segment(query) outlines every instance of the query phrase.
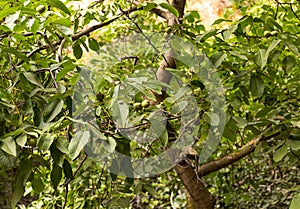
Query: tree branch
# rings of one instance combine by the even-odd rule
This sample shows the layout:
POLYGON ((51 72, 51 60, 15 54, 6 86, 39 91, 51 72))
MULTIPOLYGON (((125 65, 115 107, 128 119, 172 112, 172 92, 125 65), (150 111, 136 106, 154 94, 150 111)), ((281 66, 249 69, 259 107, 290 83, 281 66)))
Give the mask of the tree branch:
POLYGON ((234 153, 231 153, 225 156, 220 159, 205 164, 198 168, 198 176, 201 177, 209 174, 213 172, 217 171, 230 165, 248 155, 253 152, 259 143, 260 142, 274 137, 280 134, 279 132, 267 137, 265 137, 262 135, 260 135, 254 138, 244 146, 238 151, 234 153))
POLYGON ((76 34, 75 34, 71 37, 73 41, 77 40, 81 37, 87 35, 92 32, 103 27, 108 25, 118 19, 124 15, 128 15, 130 13, 142 9, 140 8, 134 7, 130 9, 119 14, 115 17, 105 22, 98 24, 97 24, 86 29, 76 34))

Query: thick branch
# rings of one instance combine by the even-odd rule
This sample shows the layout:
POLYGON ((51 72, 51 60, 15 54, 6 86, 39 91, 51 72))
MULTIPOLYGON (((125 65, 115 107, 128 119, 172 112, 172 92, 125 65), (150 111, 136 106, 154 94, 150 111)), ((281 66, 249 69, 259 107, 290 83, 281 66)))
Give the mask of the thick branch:
POLYGON ((231 153, 225 156, 220 159, 205 164, 198 168, 198 175, 201 177, 209 174, 213 172, 217 171, 230 165, 248 155, 253 152, 259 143, 260 142, 269 139, 278 135, 280 133, 276 133, 270 136, 266 137, 262 135, 255 137, 238 151, 234 153, 231 153))
MULTIPOLYGON (((198 178, 197 173, 191 164, 189 164, 184 160, 178 164, 174 166, 174 168, 180 179, 192 198, 194 203, 195 209, 211 209, 214 207, 214 203, 213 196, 209 192, 202 181, 202 180, 198 178)), ((168 68, 176 68, 176 64, 173 55, 174 51, 171 47, 165 54, 156 75, 157 79, 162 82, 169 84, 173 75, 165 69, 168 68)), ((166 18, 168 25, 172 27, 180 23, 180 21, 178 20, 183 17, 186 0, 173 0, 173 6, 178 10, 179 14, 179 19, 171 13, 169 12, 166 13, 166 18)), ((162 101, 167 96, 164 88, 161 94, 156 94, 156 99, 158 102, 162 101)), ((170 139, 173 134, 168 127, 168 133, 170 139)), ((172 155, 169 155, 170 160, 172 159, 172 155)))
POLYGON ((197 209, 210 209, 214 207, 214 202, 215 202, 213 197, 206 188, 205 184, 204 183, 201 179, 199 179, 194 169, 189 165, 183 161, 183 162, 178 165, 175 166, 175 170, 178 175, 180 178, 183 184, 192 198, 194 203, 194 207, 197 209))

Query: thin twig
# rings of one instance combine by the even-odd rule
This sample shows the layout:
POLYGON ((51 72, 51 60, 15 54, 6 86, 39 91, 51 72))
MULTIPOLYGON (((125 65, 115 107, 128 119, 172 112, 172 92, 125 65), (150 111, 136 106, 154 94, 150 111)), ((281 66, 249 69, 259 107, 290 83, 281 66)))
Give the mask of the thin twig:
POLYGON ((50 71, 49 71, 52 79, 54 83, 56 89, 58 89, 58 82, 57 84, 55 76, 52 71, 51 69, 50 71))
POLYGON ((126 11, 119 14, 113 18, 105 22, 98 24, 97 24, 86 29, 78 33, 73 35, 72 38, 73 41, 77 40, 81 37, 85 35, 87 35, 96 30, 108 25, 121 17, 126 14, 128 14, 135 11, 143 9, 141 8, 134 7, 129 10, 126 11))
MULTIPOLYGON (((137 28, 142 35, 152 47, 159 55, 160 53, 160 52, 152 42, 149 37, 146 36, 138 24, 131 18, 130 17, 128 12, 121 10, 123 9, 119 7, 120 9, 126 16, 137 28)), ((169 66, 170 66, 165 56, 164 55, 163 53, 162 56, 164 60, 167 64, 169 66)))

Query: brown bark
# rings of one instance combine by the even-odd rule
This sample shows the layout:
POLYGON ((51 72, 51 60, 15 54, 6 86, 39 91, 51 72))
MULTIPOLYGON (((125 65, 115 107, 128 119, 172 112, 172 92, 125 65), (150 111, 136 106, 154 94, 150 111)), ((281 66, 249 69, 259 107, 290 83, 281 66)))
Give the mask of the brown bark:
MULTIPOLYGON (((198 177, 196 172, 192 166, 184 161, 180 162, 182 163, 176 165, 174 168, 182 182, 192 198, 194 207, 196 209, 212 209, 214 206, 214 201, 212 196, 207 189, 202 181, 198 177)), ((158 80, 165 83, 169 84, 173 75, 165 68, 171 68, 176 69, 176 64, 174 58, 172 57, 173 51, 172 47, 164 55, 163 60, 161 63, 156 75, 158 80)), ((180 22, 179 20, 183 17, 186 0, 174 0, 172 6, 178 10, 179 14, 179 18, 176 18, 172 13, 168 12, 164 14, 169 26, 173 27, 180 22)), ((166 96, 165 88, 160 95, 155 95, 158 102, 162 101, 166 96)))
POLYGON ((266 137, 265 138, 262 134, 254 138, 250 141, 244 146, 236 152, 232 153, 229 154, 217 160, 205 164, 198 168, 198 176, 202 177, 211 173, 217 171, 230 165, 253 152, 259 143, 260 142, 274 137, 280 134, 276 133, 270 136, 266 137))
POLYGON ((194 169, 188 164, 183 161, 179 164, 174 167, 177 174, 180 178, 183 184, 189 193, 192 198, 193 202, 194 203, 188 203, 192 205, 193 205, 195 209, 213 209, 214 207, 214 202, 215 202, 213 197, 209 192, 206 187, 204 183, 197 175, 194 169))

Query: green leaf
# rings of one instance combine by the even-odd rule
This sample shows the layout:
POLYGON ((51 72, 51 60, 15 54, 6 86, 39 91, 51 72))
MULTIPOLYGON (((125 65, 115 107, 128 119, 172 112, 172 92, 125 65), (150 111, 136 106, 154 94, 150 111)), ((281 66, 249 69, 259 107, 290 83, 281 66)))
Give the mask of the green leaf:
POLYGON ((115 149, 116 145, 117 145, 115 140, 111 137, 108 137, 107 141, 105 141, 104 140, 103 145, 105 149, 106 151, 107 149, 107 151, 112 153, 115 149))
POLYGON ((16 13, 15 12, 19 9, 17 7, 14 7, 10 8, 3 8, 5 9, 1 8, 2 10, 0 12, 0 20, 1 20, 10 14, 16 13))
POLYGON ((68 148, 71 159, 74 160, 80 153, 80 152, 88 142, 88 141, 90 137, 90 133, 87 131, 78 131, 73 137, 69 145, 69 148, 68 148))
POLYGON ((24 73, 23 74, 28 81, 38 86, 43 89, 44 89, 44 86, 40 83, 35 74, 28 72, 24 73))
POLYGON ((300 201, 300 193, 298 193, 298 194, 293 197, 295 198, 293 198, 290 206, 289 209, 299 209, 300 201))
POLYGON ((17 156, 16 143, 13 138, 14 137, 8 137, 3 140, 2 141, 3 145, 2 145, 1 149, 7 153, 16 157, 17 156))
POLYGON ((280 40, 274 40, 271 44, 267 50, 266 54, 269 55, 269 53, 282 41, 280 40))
POLYGON ((126 157, 122 159, 120 163, 120 167, 121 171, 123 171, 127 177, 133 177, 133 171, 132 164, 130 158, 126 157))
POLYGON ((212 29, 214 30, 206 31, 201 37, 200 35, 199 41, 202 42, 203 42, 210 37, 215 36, 217 34, 218 30, 216 29, 212 29))
POLYGON ((22 134, 16 139, 16 143, 20 146, 22 147, 26 144, 27 140, 27 134, 22 134))
POLYGON ((298 47, 291 43, 287 42, 286 43, 286 44, 291 51, 296 55, 299 56, 299 52, 298 47))
POLYGON ((44 151, 48 151, 50 147, 53 142, 54 138, 55 137, 50 134, 46 134, 46 132, 44 135, 43 133, 38 141, 38 149, 44 151))
POLYGON ((279 162, 280 161, 284 158, 288 151, 288 150, 287 146, 284 145, 282 146, 275 151, 273 155, 273 159, 275 162, 279 162))
POLYGON ((180 88, 174 96, 174 100, 176 100, 176 101, 183 97, 187 95, 187 93, 191 91, 189 87, 188 86, 184 86, 180 88))
POLYGON ((292 150, 299 150, 300 148, 300 141, 294 140, 290 140, 290 139, 286 141, 286 145, 290 147, 292 150))
POLYGON ((52 143, 50 147, 50 152, 52 157, 54 161, 58 166, 62 167, 62 166, 64 162, 64 153, 60 152, 60 150, 56 147, 54 143, 52 143))
POLYGON ((59 100, 59 101, 56 106, 52 109, 51 113, 48 118, 46 122, 51 122, 61 111, 63 107, 64 102, 62 101, 64 100, 59 100))
POLYGON ((118 205, 122 207, 123 208, 128 208, 130 205, 130 198, 128 197, 120 197, 118 201, 118 205))
POLYGON ((117 124, 119 127, 120 128, 126 127, 128 120, 129 109, 128 105, 123 101, 121 100, 114 103, 112 108, 113 114, 113 118, 117 123, 117 124))
POLYGON ((143 185, 143 189, 145 189, 151 196, 155 196, 156 195, 156 191, 152 186, 148 185, 143 185))
POLYGON ((61 182, 62 174, 62 168, 58 165, 54 163, 53 164, 51 174, 51 176, 50 176, 53 188, 56 190, 58 185, 59 185, 60 180, 61 182))
POLYGON ((213 126, 218 126, 220 122, 220 118, 217 114, 212 112, 209 112, 205 114, 208 116, 210 125, 213 126))
POLYGON ((133 87, 140 92, 148 99, 153 100, 155 101, 156 99, 154 95, 149 92, 149 90, 145 89, 145 86, 140 84, 136 82, 128 82, 128 81, 125 83, 133 87))
POLYGON ((172 107, 171 111, 174 115, 175 114, 182 112, 188 105, 188 101, 182 101, 175 103, 172 107))
POLYGON ((58 0, 47 0, 47 3, 52 6, 57 8, 65 13, 69 15, 71 15, 70 11, 69 10, 65 5, 64 3, 58 0))
POLYGON ((66 178, 71 179, 74 177, 73 174, 72 168, 69 162, 67 161, 69 160, 64 159, 63 166, 63 170, 66 178))
POLYGON ((246 56, 242 54, 238 51, 229 51, 230 54, 234 56, 239 57, 239 58, 244 60, 248 60, 247 56, 246 56))
POLYGON ((65 153, 69 153, 68 152, 69 141, 64 137, 59 137, 55 140, 54 144, 55 142, 55 145, 61 152, 67 154, 65 153))
POLYGON ((250 79, 250 90, 253 95, 253 96, 258 97, 259 97, 263 95, 265 86, 264 83, 263 79, 258 75, 252 75, 250 79))
POLYGON ((290 56, 286 56, 283 60, 282 65, 282 67, 286 75, 289 75, 292 70, 293 69, 295 64, 295 60, 294 56, 288 55, 290 56))
POLYGON ((291 124, 296 127, 300 128, 300 121, 291 121, 291 124))
POLYGON ((14 179, 13 190, 12 201, 11 199, 12 208, 15 208, 15 206, 21 198, 23 195, 25 191, 25 185, 30 174, 31 174, 33 163, 32 164, 32 159, 26 159, 21 162, 21 166, 19 167, 17 171, 14 179))
POLYGON ((175 8, 172 6, 166 3, 162 3, 159 5, 163 8, 168 10, 177 17, 179 17, 179 13, 176 8, 175 8))
POLYGON ((256 57, 256 61, 257 65, 259 65, 261 68, 262 69, 264 68, 267 62, 268 56, 268 55, 265 49, 259 49, 259 50, 256 57))
POLYGON ((73 46, 72 44, 73 53, 76 59, 80 59, 82 57, 83 53, 83 52, 79 44, 74 44, 73 46))
POLYGON ((26 62, 30 61, 29 60, 27 56, 23 53, 22 53, 19 51, 13 48, 6 48, 6 50, 5 48, 6 52, 14 54, 14 55, 23 60, 26 62))
POLYGON ((43 192, 43 191, 45 187, 45 185, 44 185, 42 180, 40 179, 42 178, 34 178, 32 182, 32 186, 33 190, 37 193, 39 193, 43 192))
POLYGON ((156 4, 151 2, 147 2, 146 5, 143 6, 143 10, 145 11, 149 11, 153 9, 154 8, 156 4))
POLYGON ((226 40, 230 37, 231 34, 235 32, 238 27, 238 23, 235 24, 230 26, 230 28, 222 32, 223 39, 226 40))
POLYGON ((218 19, 211 25, 216 25, 221 23, 224 22, 232 22, 232 20, 222 19, 218 19))
POLYGON ((149 120, 150 124, 151 124, 150 129, 150 130, 156 137, 160 137, 162 135, 166 128, 166 126, 164 122, 160 122, 162 121, 158 118, 151 117, 149 120))
POLYGON ((219 52, 211 56, 210 60, 214 66, 216 68, 221 65, 221 64, 223 61, 227 56, 227 54, 223 52, 219 52))
POLYGON ((93 38, 89 38, 88 41, 89 48, 96 52, 99 50, 99 46, 98 42, 94 39, 93 38))

